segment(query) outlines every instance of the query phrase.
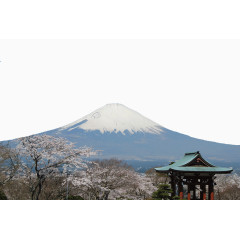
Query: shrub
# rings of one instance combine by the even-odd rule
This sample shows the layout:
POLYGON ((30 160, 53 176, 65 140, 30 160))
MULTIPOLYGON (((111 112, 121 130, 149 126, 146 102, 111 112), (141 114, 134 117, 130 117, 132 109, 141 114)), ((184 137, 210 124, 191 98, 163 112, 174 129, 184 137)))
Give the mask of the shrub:
POLYGON ((153 199, 158 200, 167 200, 171 199, 171 195, 172 191, 170 187, 170 185, 166 184, 161 184, 158 186, 158 190, 154 192, 153 191, 152 197, 153 199))

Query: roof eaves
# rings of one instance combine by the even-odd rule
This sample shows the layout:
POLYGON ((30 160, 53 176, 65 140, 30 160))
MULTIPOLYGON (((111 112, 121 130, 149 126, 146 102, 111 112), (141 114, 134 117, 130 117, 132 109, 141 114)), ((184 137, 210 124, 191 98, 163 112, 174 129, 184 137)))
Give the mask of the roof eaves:
POLYGON ((218 174, 229 173, 230 173, 234 170, 231 168, 215 167, 175 167, 177 168, 173 168, 170 170, 181 172, 187 172, 204 173, 209 172, 218 174))

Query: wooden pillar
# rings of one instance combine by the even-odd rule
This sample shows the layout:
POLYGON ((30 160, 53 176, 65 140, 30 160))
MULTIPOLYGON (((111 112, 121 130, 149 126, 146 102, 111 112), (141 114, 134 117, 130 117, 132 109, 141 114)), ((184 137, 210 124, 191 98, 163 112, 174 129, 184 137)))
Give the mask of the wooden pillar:
POLYGON ((171 187, 172 191, 171 195, 172 199, 176 194, 176 183, 175 176, 172 175, 171 178, 171 187))
POLYGON ((201 187, 200 198, 202 200, 206 200, 206 180, 205 179, 201 179, 200 189, 201 187))
POLYGON ((202 200, 206 200, 206 185, 203 181, 200 186, 201 190, 200 195, 200 199, 202 200))
POLYGON ((200 200, 203 200, 203 184, 201 184, 200 187, 201 191, 200 192, 200 200))
POLYGON ((210 180, 209 181, 209 194, 208 192, 209 196, 208 199, 210 200, 214 200, 214 183, 212 179, 210 180))
POLYGON ((193 200, 196 200, 196 191, 195 184, 192 185, 193 195, 193 200))
POLYGON ((180 200, 183 200, 183 184, 181 178, 178 183, 178 187, 180 200))
POLYGON ((202 200, 206 200, 206 186, 204 183, 202 186, 202 193, 203 195, 202 200))
POLYGON ((188 194, 187 195, 187 199, 190 200, 191 200, 191 187, 190 183, 188 183, 187 188, 188 194))

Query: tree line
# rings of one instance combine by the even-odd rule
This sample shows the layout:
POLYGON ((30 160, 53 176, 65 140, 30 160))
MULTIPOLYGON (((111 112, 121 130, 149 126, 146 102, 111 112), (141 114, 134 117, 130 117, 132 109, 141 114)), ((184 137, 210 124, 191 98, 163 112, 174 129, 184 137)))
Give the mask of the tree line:
POLYGON ((141 174, 136 172, 133 168, 122 161, 115 159, 97 161, 87 161, 86 158, 97 155, 98 152, 88 147, 76 148, 74 144, 63 138, 46 135, 43 134, 26 137, 15 140, 15 148, 8 144, 0 145, 0 198, 5 199, 28 199, 37 200, 44 199, 48 200, 59 199, 76 199, 97 200, 120 199, 151 199, 153 192, 156 191, 159 181, 166 177, 157 177, 155 171, 151 171, 147 174, 141 174))
MULTIPOLYGON (((87 158, 91 156, 97 156, 98 152, 86 146, 78 148, 71 142, 63 138, 43 134, 25 137, 15 140, 14 144, 0 144, 0 199, 12 199, 50 200, 65 199, 70 200, 74 199, 91 200, 126 199, 144 200, 147 199, 171 199, 171 190, 168 184, 169 180, 168 176, 165 174, 158 173, 153 169, 148 170, 145 174, 138 173, 130 166, 122 161, 115 159, 89 161, 87 158)), ((216 199, 240 199, 240 178, 238 174, 218 176, 216 180, 215 195, 216 199)))

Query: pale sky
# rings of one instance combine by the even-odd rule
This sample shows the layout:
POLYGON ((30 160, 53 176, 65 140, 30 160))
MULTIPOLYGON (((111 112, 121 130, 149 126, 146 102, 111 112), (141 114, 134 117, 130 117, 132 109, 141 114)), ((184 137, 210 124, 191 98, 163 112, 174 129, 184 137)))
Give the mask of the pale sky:
POLYGON ((240 40, 234 40, 10 40, 0 40, 0 70, 1 92, 0 96, 1 104, 0 133, 0 140, 5 140, 45 131, 63 126, 84 116, 108 103, 121 103, 169 129, 192 136, 197 138, 219 142, 240 145, 239 83, 240 77, 240 40))

